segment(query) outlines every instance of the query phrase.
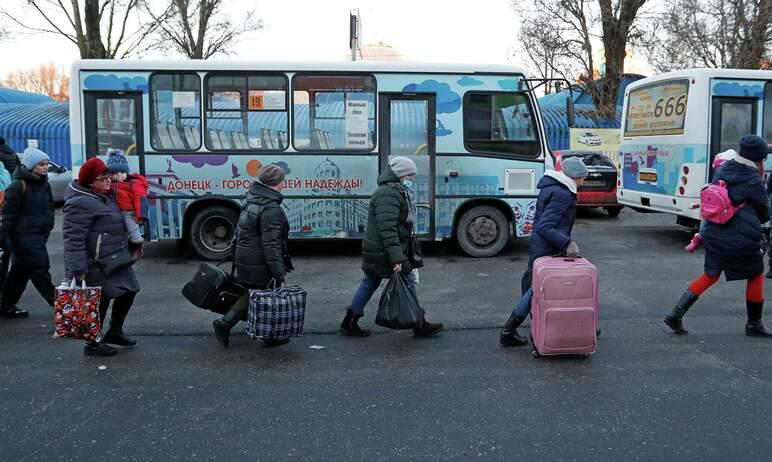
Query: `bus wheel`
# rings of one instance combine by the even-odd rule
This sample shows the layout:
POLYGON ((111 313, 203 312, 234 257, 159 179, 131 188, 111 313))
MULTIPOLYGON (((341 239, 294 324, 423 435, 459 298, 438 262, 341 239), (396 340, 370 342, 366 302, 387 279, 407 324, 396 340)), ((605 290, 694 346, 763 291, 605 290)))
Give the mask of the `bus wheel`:
POLYGON ((189 235, 192 248, 201 258, 209 260, 222 260, 227 256, 231 241, 235 233, 235 227, 238 216, 234 210, 223 206, 213 206, 204 208, 196 214, 192 221, 189 235))
POLYGON ((605 209, 609 217, 614 218, 612 217, 617 217, 621 212, 622 208, 621 206, 618 206, 614 207, 605 207, 605 209))
POLYGON ((510 239, 509 224, 503 213, 495 207, 489 206, 477 206, 465 212, 458 221, 456 232, 457 240, 463 252, 472 257, 482 258, 495 256, 505 248, 510 239))

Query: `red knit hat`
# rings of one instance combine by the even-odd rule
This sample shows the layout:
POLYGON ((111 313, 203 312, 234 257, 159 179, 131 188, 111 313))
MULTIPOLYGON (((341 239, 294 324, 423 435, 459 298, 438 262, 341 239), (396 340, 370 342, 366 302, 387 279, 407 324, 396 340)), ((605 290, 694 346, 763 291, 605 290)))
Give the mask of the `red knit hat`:
POLYGON ((98 176, 103 174, 108 170, 106 165, 99 157, 93 157, 85 162, 79 169, 78 178, 80 184, 84 186, 90 186, 98 176))

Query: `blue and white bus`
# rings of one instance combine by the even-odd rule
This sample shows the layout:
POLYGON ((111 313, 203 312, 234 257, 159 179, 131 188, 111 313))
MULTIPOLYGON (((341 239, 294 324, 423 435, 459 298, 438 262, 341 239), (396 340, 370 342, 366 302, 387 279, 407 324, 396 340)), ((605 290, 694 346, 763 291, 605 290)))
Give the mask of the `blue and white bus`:
POLYGON ((740 136, 747 134, 757 134, 772 143, 772 71, 721 69, 689 69, 664 74, 640 80, 628 86, 625 97, 620 148, 621 175, 617 198, 621 204, 644 210, 676 214, 679 223, 692 227, 700 218, 700 190, 712 176, 711 165, 715 155, 729 149, 737 149, 740 136))
POLYGON ((146 233, 148 240, 187 239, 200 256, 217 260, 227 251, 239 210, 239 201, 264 164, 279 164, 286 172, 285 202, 293 238, 359 238, 364 234, 369 196, 376 188, 378 174, 387 164, 389 156, 410 156, 418 164, 417 188, 418 216, 417 233, 427 239, 456 238, 467 255, 492 257, 504 248, 512 236, 528 236, 534 212, 538 180, 553 164, 536 101, 524 70, 513 66, 431 65, 359 62, 338 64, 183 61, 122 61, 84 60, 73 63, 70 106, 73 170, 91 156, 103 156, 111 147, 127 152, 132 168, 148 177, 151 186, 150 208, 146 233))

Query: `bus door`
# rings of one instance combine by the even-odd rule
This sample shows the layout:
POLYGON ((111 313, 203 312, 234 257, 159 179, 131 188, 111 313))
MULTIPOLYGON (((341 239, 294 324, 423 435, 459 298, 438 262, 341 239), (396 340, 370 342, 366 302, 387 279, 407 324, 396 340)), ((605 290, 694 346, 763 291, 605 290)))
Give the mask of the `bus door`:
POLYGON ((379 101, 379 133, 380 171, 383 172, 388 166, 389 158, 397 156, 408 157, 416 163, 417 171, 414 187, 414 193, 417 209, 417 216, 415 224, 415 233, 420 236, 429 237, 434 235, 435 217, 433 212, 435 187, 435 94, 381 93, 379 101))
MULTIPOLYGON (((143 153, 142 134, 142 94, 138 92, 108 91, 90 91, 84 93, 84 113, 86 154, 87 158, 106 155, 108 149, 121 149, 127 156, 143 153)), ((144 171, 144 165, 140 156, 140 169, 144 171)))
MULTIPOLYGON (((710 147, 710 165, 716 154, 731 149, 737 149, 741 137, 747 134, 756 133, 757 121, 757 99, 753 98, 725 97, 714 97, 712 101, 712 117, 710 147)), ((709 178, 712 178, 712 169, 709 178)))

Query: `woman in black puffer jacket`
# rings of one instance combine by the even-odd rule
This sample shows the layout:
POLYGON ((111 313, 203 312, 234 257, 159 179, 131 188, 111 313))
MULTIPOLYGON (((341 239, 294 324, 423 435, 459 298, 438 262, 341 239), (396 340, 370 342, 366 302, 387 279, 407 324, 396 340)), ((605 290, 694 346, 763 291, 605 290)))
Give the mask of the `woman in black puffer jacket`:
POLYGON ((26 148, 22 162, 13 173, 14 180, 5 192, 5 202, 3 206, 3 216, 0 222, 0 245, 6 251, 12 253, 12 265, 5 282, 0 310, 0 317, 9 318, 27 317, 28 312, 20 309, 16 306, 30 280, 49 306, 53 306, 54 287, 51 281, 49 257, 46 245, 51 231, 54 226, 54 211, 51 190, 47 177, 49 162, 49 156, 36 148, 26 148))
MULTIPOLYGON (((281 192, 285 174, 279 166, 267 165, 261 169, 260 174, 247 193, 242 209, 232 247, 236 279, 248 289, 264 290, 268 288, 281 286, 287 272, 293 269, 288 250, 289 223, 281 206, 283 199, 281 192)), ((214 320, 213 325, 216 337, 222 346, 228 348, 230 331, 238 321, 246 318, 249 298, 246 294, 220 319, 214 320)), ((288 343, 290 338, 275 340, 263 340, 264 346, 276 346, 288 343)))
POLYGON ((118 350, 107 345, 132 346, 137 343, 123 334, 123 324, 140 288, 138 281, 131 266, 127 266, 108 275, 103 273, 96 261, 97 256, 108 256, 126 249, 132 251, 123 215, 117 204, 107 167, 99 158, 93 157, 81 166, 78 177, 69 186, 65 196, 63 232, 65 269, 67 276, 86 281, 88 286, 98 286, 102 288, 102 297, 99 308, 100 319, 103 324, 111 301, 113 301, 111 318, 108 329, 99 342, 88 343, 83 352, 88 356, 114 356, 118 350))
POLYGON ((768 198, 763 179, 763 163, 768 154, 767 144, 760 136, 746 135, 740 141, 739 155, 722 165, 715 175, 714 182, 722 181, 726 183, 730 200, 735 207, 740 207, 732 218, 724 224, 707 222, 703 238, 705 247, 704 274, 691 284, 664 321, 676 334, 685 334, 689 331, 683 328, 682 317, 704 292, 717 281, 723 271, 728 281, 747 279, 746 299, 747 319, 745 330, 747 336, 772 338, 772 332, 768 331, 762 322, 763 302, 763 257, 760 247, 762 232, 761 224, 769 220, 770 215, 768 198))

